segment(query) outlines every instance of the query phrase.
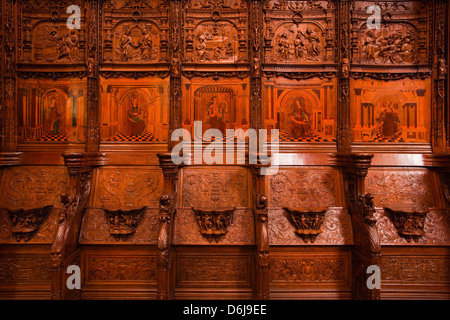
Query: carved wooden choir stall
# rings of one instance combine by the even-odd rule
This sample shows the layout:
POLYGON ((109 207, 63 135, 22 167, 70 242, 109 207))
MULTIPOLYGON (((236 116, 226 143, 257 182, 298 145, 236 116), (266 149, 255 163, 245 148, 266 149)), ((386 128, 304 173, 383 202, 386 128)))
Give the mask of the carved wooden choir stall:
POLYGON ((0 13, 0 299, 450 299, 450 128, 448 62, 449 58, 449 1, 257 0, 1 0, 0 13), (268 147, 270 163, 250 160, 254 152, 264 154, 263 132, 257 129, 266 129, 272 142, 268 147), (368 266, 380 267, 381 288, 370 289, 366 284, 368 266), (215 150, 215 165, 198 155, 209 152, 213 139, 216 144, 233 146, 231 154, 215 150), (81 289, 67 287, 69 266, 80 267, 81 289), (257 150, 238 142, 229 130, 248 132, 248 142, 256 142, 257 150), (171 157, 183 147, 183 163, 175 163, 171 157))

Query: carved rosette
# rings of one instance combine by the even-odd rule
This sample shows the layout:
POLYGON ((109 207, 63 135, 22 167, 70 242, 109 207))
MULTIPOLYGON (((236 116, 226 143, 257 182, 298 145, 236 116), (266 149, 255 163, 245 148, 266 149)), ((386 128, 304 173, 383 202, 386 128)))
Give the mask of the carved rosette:
POLYGON ((228 232, 228 229, 232 221, 233 214, 236 208, 231 208, 204 209, 200 208, 192 208, 196 216, 196 219, 201 233, 210 243, 214 240, 217 244, 223 236, 228 232))
POLYGON ((318 235, 322 232, 321 228, 327 208, 285 208, 285 210, 289 215, 290 219, 289 219, 295 228, 295 232, 298 236, 302 238, 305 243, 309 242, 314 243, 314 242, 318 235))
POLYGON ((107 220, 109 227, 110 234, 114 236, 116 240, 123 239, 134 233, 135 233, 136 229, 143 217, 146 207, 141 207, 143 208, 128 210, 112 210, 104 209, 107 220))
POLYGON ((16 210, 7 210, 11 220, 12 226, 11 230, 16 239, 17 243, 24 239, 24 242, 28 242, 31 238, 40 228, 47 218, 51 211, 54 205, 49 205, 44 207, 27 210, 22 209, 16 210))
POLYGON ((427 217, 428 210, 403 209, 396 209, 385 207, 384 209, 389 215, 399 235, 406 239, 409 242, 413 241, 416 242, 425 234, 424 230, 426 215, 427 217))

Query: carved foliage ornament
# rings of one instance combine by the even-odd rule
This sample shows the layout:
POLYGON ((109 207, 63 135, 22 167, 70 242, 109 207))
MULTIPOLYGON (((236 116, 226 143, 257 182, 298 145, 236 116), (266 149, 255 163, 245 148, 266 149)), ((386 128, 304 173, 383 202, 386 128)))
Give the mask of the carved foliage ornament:
POLYGON ((196 208, 192 208, 195 214, 198 225, 203 236, 210 242, 214 241, 217 242, 228 232, 228 229, 232 221, 233 214, 236 208, 228 208, 206 209, 196 208))
POLYGON ((313 244, 318 235, 322 232, 321 228, 327 208, 285 208, 286 212, 289 214, 291 222, 295 228, 295 232, 298 236, 302 238, 304 242, 308 243, 309 241, 313 244))
POLYGON ((36 231, 38 231, 47 218, 53 207, 53 205, 43 207, 26 210, 22 209, 16 210, 7 210, 11 220, 12 224, 12 232, 16 239, 19 243, 23 238, 24 242, 29 241, 36 231))
POLYGON ((143 217, 146 207, 143 207, 139 209, 125 210, 112 210, 104 209, 107 219, 110 230, 110 234, 114 236, 118 241, 121 237, 123 239, 134 233, 135 233, 136 229, 143 217))
POLYGON ((409 242, 413 241, 416 242, 425 234, 424 230, 426 215, 427 217, 428 210, 402 209, 386 208, 383 209, 390 215, 390 218, 398 232, 398 234, 404 238, 409 242))

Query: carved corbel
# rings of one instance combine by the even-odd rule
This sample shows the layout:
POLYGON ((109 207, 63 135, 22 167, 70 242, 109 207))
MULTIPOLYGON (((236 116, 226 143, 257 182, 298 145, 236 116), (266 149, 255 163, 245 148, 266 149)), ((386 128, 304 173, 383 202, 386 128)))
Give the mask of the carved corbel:
POLYGON ((138 209, 124 210, 114 210, 104 209, 105 215, 106 215, 110 234, 114 236, 116 240, 125 239, 136 232, 136 230, 143 217, 147 207, 143 207, 138 209))
POLYGON ((424 229, 425 221, 428 210, 404 209, 406 208, 397 209, 385 207, 384 209, 388 214, 396 229, 399 235, 404 238, 409 242, 413 241, 416 242, 425 234, 424 229))
POLYGON ((41 208, 35 208, 27 210, 22 209, 16 210, 12 210, 6 209, 8 213, 11 220, 12 226, 11 230, 14 237, 15 236, 17 243, 24 239, 24 242, 28 242, 31 238, 40 228, 46 220, 48 216, 53 208, 53 205, 49 205, 41 208))
POLYGON ((214 209, 204 208, 192 208, 196 216, 197 223, 199 227, 200 233, 210 242, 215 241, 216 243, 220 241, 227 233, 233 217, 233 214, 236 208, 218 208, 214 209))
POLYGON ((295 228, 295 233, 306 243, 310 242, 313 243, 317 237, 322 231, 321 228, 327 208, 285 208, 285 210, 289 215, 290 221, 295 228))

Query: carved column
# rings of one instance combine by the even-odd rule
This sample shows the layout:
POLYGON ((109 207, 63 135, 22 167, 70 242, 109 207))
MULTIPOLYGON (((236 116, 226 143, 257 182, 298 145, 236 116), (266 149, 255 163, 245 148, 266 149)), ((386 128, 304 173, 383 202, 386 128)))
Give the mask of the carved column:
POLYGON ((87 126, 87 133, 86 150, 89 152, 95 152, 99 150, 100 138, 99 113, 99 63, 98 65, 99 57, 99 9, 100 1, 90 0, 88 10, 88 52, 86 60, 87 74, 87 117, 88 121, 87 126))
POLYGON ((262 9, 262 1, 258 0, 251 0, 250 5, 250 22, 249 26, 250 48, 249 47, 251 65, 250 78, 250 127, 251 127, 257 130, 262 128, 262 101, 261 93, 262 95, 261 86, 261 65, 263 54, 263 34, 262 30, 263 25, 262 16, 263 16, 262 9))
POLYGON ((68 276, 66 272, 68 265, 75 265, 80 266, 80 251, 78 245, 78 239, 82 220, 90 194, 93 169, 103 164, 103 158, 104 154, 94 153, 64 153, 62 155, 69 174, 70 180, 69 192, 61 195, 62 208, 59 214, 58 227, 51 249, 51 260, 52 258, 51 271, 52 276, 51 283, 51 296, 53 300, 62 300, 79 298, 79 290, 69 290, 66 285, 66 280, 68 276))
POLYGON ((339 64, 338 81, 338 120, 337 139, 338 143, 337 147, 339 152, 351 152, 351 138, 350 115, 350 35, 350 25, 349 0, 339 0, 338 15, 339 19, 337 19, 339 28, 338 31, 339 46, 337 55, 339 64))
POLYGON ((1 63, 2 67, 1 74, 2 79, 1 83, 0 104, 1 107, 0 112, 1 130, 0 134, 1 144, 1 150, 7 152, 12 152, 16 150, 17 144, 17 131, 15 105, 17 100, 16 61, 16 51, 17 35, 16 27, 18 22, 16 1, 10 0, 2 1, 2 31, 1 36, 2 43, 1 52, 2 58, 1 63))
POLYGON ((253 189, 254 209, 253 207, 255 226, 255 234, 256 244, 255 251, 256 273, 256 287, 255 298, 259 300, 269 300, 269 266, 270 262, 269 257, 269 247, 268 224, 268 199, 266 195, 265 184, 265 175, 261 175, 261 165, 256 164, 252 165, 253 181, 253 189))
POLYGON ((173 235, 173 228, 174 216, 176 212, 176 183, 178 179, 178 166, 172 162, 170 153, 166 153, 164 154, 158 154, 159 162, 163 172, 164 180, 164 184, 163 193, 160 198, 159 207, 160 205, 159 228, 157 240, 157 248, 158 252, 157 257, 157 300, 166 300, 172 298, 172 282, 171 284, 173 266, 174 250, 172 245, 173 235))
POLYGON ((369 194, 365 194, 365 179, 374 154, 337 154, 336 157, 338 166, 342 168, 344 179, 344 188, 346 199, 347 207, 351 217, 353 233, 352 264, 352 291, 353 299, 376 300, 380 299, 380 293, 378 289, 369 290, 366 285, 367 277, 366 271, 369 265, 373 265, 380 266, 381 260, 381 248, 377 230, 375 225, 373 197, 369 194))
POLYGON ((432 121, 432 142, 433 152, 445 152, 446 148, 445 129, 445 106, 447 98, 446 97, 446 82, 448 71, 448 61, 446 61, 446 34, 445 29, 447 6, 447 1, 443 0, 436 0, 434 3, 434 55, 433 98, 432 121))
POLYGON ((181 128, 181 119, 182 115, 181 106, 181 66, 183 46, 182 41, 182 0, 174 0, 170 2, 170 23, 171 27, 170 38, 171 55, 170 86, 170 112, 171 118, 169 132, 169 151, 178 142, 172 142, 171 139, 172 132, 177 129, 181 128))

